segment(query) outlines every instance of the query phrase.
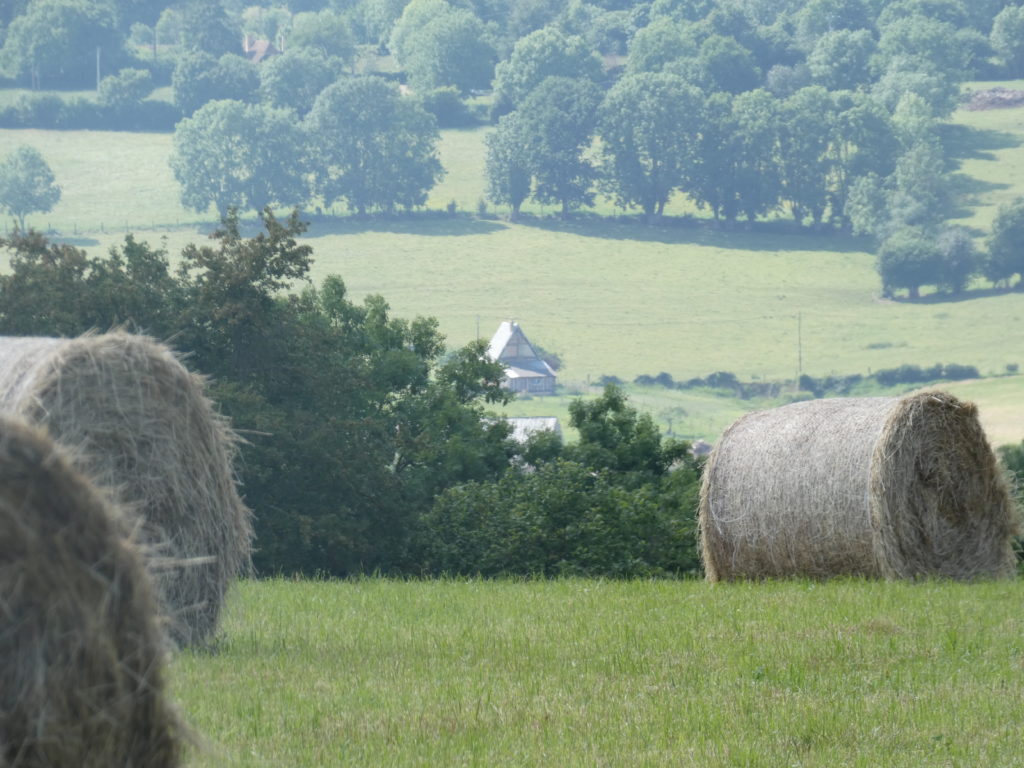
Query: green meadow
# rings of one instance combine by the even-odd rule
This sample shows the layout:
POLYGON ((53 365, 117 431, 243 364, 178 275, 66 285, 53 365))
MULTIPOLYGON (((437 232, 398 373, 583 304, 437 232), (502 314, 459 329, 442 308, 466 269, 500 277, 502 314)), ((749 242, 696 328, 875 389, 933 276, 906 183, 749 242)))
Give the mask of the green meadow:
MULTIPOLYGON (((792 380, 800 371, 814 376, 860 374, 903 364, 974 364, 984 376, 998 375, 1024 362, 1024 293, 994 291, 980 282, 967 300, 945 301, 931 295, 918 302, 882 300, 868 244, 854 238, 794 231, 784 219, 732 231, 719 229, 680 199, 663 226, 646 226, 624 218, 607 202, 564 223, 538 206, 527 206, 524 220, 511 224, 491 205, 481 217, 477 207, 483 196, 484 129, 444 131, 440 151, 447 175, 431 194, 426 209, 411 216, 358 221, 340 211, 309 211, 309 242, 315 247, 314 283, 329 274, 341 274, 353 297, 382 293, 398 316, 434 315, 453 347, 479 336, 489 337, 502 319, 517 319, 533 341, 562 357, 562 398, 517 402, 508 412, 521 415, 566 415, 567 397, 596 392, 592 385, 603 375, 630 381, 639 374, 670 373, 677 381, 727 370, 744 380, 792 380)), ((202 239, 216 227, 212 213, 199 214, 182 208, 167 159, 172 147, 169 134, 0 130, 0 153, 22 142, 38 147, 54 169, 65 194, 53 212, 29 217, 30 224, 97 253, 119 242, 127 231, 177 253, 185 243, 202 239)), ((963 220, 982 238, 999 205, 1024 192, 1024 109, 957 112, 947 134, 959 158, 958 177, 966 194, 963 220)), ((683 436, 713 439, 736 415, 759 405, 702 393, 642 390, 633 391, 665 428, 683 436)), ((1024 393, 1024 379, 1009 377, 979 391, 983 414, 999 412, 998 440, 1024 439, 1015 404, 1024 393)))
POLYGON ((234 592, 221 640, 213 653, 184 652, 172 663, 172 689, 199 738, 191 766, 600 766, 800 767, 1019 766, 1020 724, 1024 718, 1024 619, 1020 615, 1021 582, 965 584, 842 581, 715 585, 695 581, 409 582, 370 579, 350 582, 293 582, 281 580, 244 583, 234 592))

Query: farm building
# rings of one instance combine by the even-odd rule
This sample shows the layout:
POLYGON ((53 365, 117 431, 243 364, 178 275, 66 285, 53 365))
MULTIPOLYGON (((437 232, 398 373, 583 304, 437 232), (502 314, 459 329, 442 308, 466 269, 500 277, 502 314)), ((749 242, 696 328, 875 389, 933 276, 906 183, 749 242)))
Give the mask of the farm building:
POLYGON ((560 423, 557 417, 506 417, 505 421, 512 427, 512 438, 519 443, 525 443, 530 437, 539 432, 548 431, 552 432, 560 438, 562 437, 562 431, 560 423))
POLYGON ((515 321, 504 321, 499 327, 489 343, 488 354, 492 360, 504 364, 505 370, 504 387, 514 392, 534 394, 555 394, 556 375, 552 367, 540 357, 523 332, 520 326, 515 321))

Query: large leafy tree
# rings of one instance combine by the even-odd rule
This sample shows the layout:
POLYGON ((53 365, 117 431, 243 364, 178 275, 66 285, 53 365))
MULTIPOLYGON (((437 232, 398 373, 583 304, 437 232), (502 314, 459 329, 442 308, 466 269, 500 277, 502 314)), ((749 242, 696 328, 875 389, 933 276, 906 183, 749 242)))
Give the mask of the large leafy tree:
POLYGON ((192 114, 209 101, 230 99, 248 102, 257 102, 261 76, 255 65, 237 54, 224 54, 219 59, 201 51, 187 51, 179 55, 172 76, 172 88, 175 105, 187 116, 192 114))
POLYGON ((909 228, 896 231, 882 241, 877 253, 877 267, 882 283, 882 292, 884 296, 892 296, 896 289, 907 289, 910 299, 918 299, 920 286, 927 284, 937 284, 941 279, 941 257, 933 237, 928 233, 919 229, 909 228))
POLYGON ((522 452, 528 469, 512 466, 497 482, 479 481, 456 486, 442 493, 423 519, 422 563, 428 572, 491 576, 512 574, 635 577, 692 572, 698 568, 694 523, 700 467, 689 454, 687 444, 663 439, 652 420, 629 405, 624 394, 613 386, 592 402, 576 401, 571 407, 571 423, 579 432, 579 442, 566 447, 542 434, 532 439, 522 452))
POLYGON ((317 12, 308 11, 296 14, 292 20, 287 36, 287 50, 308 49, 319 51, 323 56, 339 59, 346 64, 351 63, 355 55, 355 44, 354 37, 347 18, 328 9, 317 12))
POLYGON ((831 160, 829 153, 835 120, 834 103, 824 88, 816 86, 799 90, 781 104, 778 113, 778 161, 784 198, 789 202, 795 221, 800 224, 808 214, 816 225, 821 223, 828 204, 828 184, 830 180, 831 160))
POLYGON ((49 212, 61 198, 61 188, 57 185, 53 172, 39 151, 27 145, 21 145, 0 162, 0 207, 17 218, 20 230, 25 232, 25 218, 27 214, 35 212, 49 212))
POLYGON ((311 166, 314 189, 327 205, 342 199, 349 208, 363 215, 372 210, 391 211, 399 207, 409 208, 423 204, 429 191, 444 174, 437 153, 438 132, 435 119, 414 100, 401 98, 396 87, 375 76, 335 82, 320 94, 305 122, 311 145, 311 166))
POLYGON ((608 185, 620 205, 639 205, 649 219, 661 215, 674 189, 687 187, 696 161, 699 131, 702 125, 703 95, 679 76, 665 73, 643 73, 624 76, 607 93, 601 106, 599 129, 608 185))
MULTIPOLYGON (((705 39, 701 45, 697 57, 695 74, 703 88, 709 92, 724 91, 735 94, 756 89, 761 82, 761 73, 751 52, 732 37, 715 34, 705 39)), ((689 62, 684 62, 683 71, 689 70, 689 62)))
POLYGON ((212 205, 223 215, 232 207, 260 210, 269 204, 300 205, 307 197, 303 168, 305 137, 292 112, 261 105, 249 105, 233 100, 208 102, 191 117, 183 119, 175 129, 170 165, 180 186, 183 205, 203 213, 212 205))
POLYGON ((94 78, 97 49, 101 50, 103 56, 116 61, 121 51, 121 38, 118 34, 115 15, 109 4, 95 0, 32 0, 23 14, 12 21, 0 50, 0 66, 6 75, 13 78, 28 77, 35 88, 43 81, 79 83, 84 79, 94 78))
POLYGON ((341 60, 327 57, 317 48, 292 49, 261 64, 259 71, 261 99, 273 107, 290 108, 302 116, 308 112, 321 91, 341 76, 341 60))
POLYGON ((545 27, 529 34, 517 41, 509 59, 498 64, 495 74, 495 102, 514 109, 523 102, 530 92, 541 84, 547 77, 561 77, 598 82, 602 76, 602 64, 598 55, 578 36, 566 36, 553 27, 545 27))
POLYGON ((1011 76, 1018 77, 1024 74, 1024 7, 1016 5, 1008 4, 995 17, 990 35, 991 46, 1011 76))
POLYGON ((532 185, 532 177, 526 153, 526 142, 519 112, 513 112, 500 118, 495 130, 485 136, 486 150, 485 168, 487 179, 487 194, 489 199, 496 204, 506 204, 510 206, 511 212, 510 218, 514 219, 518 217, 521 205, 530 196, 532 185))
POLYGON ((202 51, 217 57, 239 50, 241 41, 241 28, 237 18, 230 17, 221 2, 210 2, 206 0, 186 0, 182 7, 181 21, 183 45, 190 50, 202 51))
POLYGON ((340 278, 330 277, 316 290, 307 283, 312 249, 299 240, 305 228, 295 215, 282 222, 263 212, 264 231, 255 237, 241 237, 238 217, 231 213, 208 243, 186 247, 177 270, 171 271, 167 254, 130 238, 103 259, 68 246, 51 244, 35 232, 0 242, 10 253, 11 272, 0 276, 0 333, 73 333, 126 322, 173 341, 192 367, 212 377, 211 395, 247 438, 239 468, 247 503, 256 511, 257 568, 264 573, 346 574, 411 567, 409 552, 416 521, 442 489, 461 482, 494 480, 509 463, 508 427, 499 419, 485 416, 484 408, 506 397, 498 385, 504 370, 486 357, 482 341, 462 348, 443 361, 444 342, 432 318, 396 319, 380 296, 352 303, 340 278))
POLYGON ((757 90, 740 94, 733 99, 729 127, 731 134, 729 144, 733 169, 734 191, 739 207, 748 219, 752 220, 776 207, 782 194, 780 168, 776 160, 776 150, 779 126, 777 102, 766 91, 757 90))
POLYGON ((601 98, 600 90, 589 80, 549 77, 526 97, 518 111, 525 141, 525 156, 535 182, 533 197, 542 203, 560 205, 562 217, 567 217, 572 209, 592 202, 596 173, 593 163, 584 155, 592 141, 596 124, 597 109, 601 98))
POLYGON ((487 88, 491 83, 495 59, 495 51, 488 41, 482 22, 471 11, 453 7, 442 0, 414 0, 406 8, 393 33, 393 40, 398 39, 401 43, 393 43, 392 48, 399 62, 408 74, 410 84, 414 89, 423 91, 446 86, 455 86, 464 94, 475 88, 487 88))
POLYGON ((692 25, 681 24, 667 17, 658 17, 651 20, 649 24, 638 30, 629 43, 629 56, 625 67, 628 73, 661 71, 665 65, 683 58, 696 58, 699 50, 699 46, 692 31, 692 25))
MULTIPOLYGON (((986 241, 987 251, 984 267, 985 276, 995 282, 1008 281, 1016 275, 1024 276, 1024 198, 1018 198, 1011 203, 1000 207, 986 241)), ((1024 285, 1023 279, 1018 285, 1024 285)))
POLYGON ((865 29, 851 30, 841 29, 828 32, 819 37, 807 58, 808 69, 816 82, 831 90, 851 90, 865 85, 871 81, 870 62, 876 48, 876 43, 871 31, 865 29))

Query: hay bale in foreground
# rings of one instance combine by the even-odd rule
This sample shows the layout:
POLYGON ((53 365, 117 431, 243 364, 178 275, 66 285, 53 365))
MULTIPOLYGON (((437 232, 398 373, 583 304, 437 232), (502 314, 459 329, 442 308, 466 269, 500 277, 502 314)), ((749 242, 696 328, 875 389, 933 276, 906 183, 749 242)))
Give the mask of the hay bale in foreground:
POLYGON ((741 578, 854 575, 887 578, 903 578, 932 575, 962 579, 1008 576, 1015 570, 1011 541, 1017 527, 1016 512, 1005 482, 977 418, 976 407, 943 393, 927 393, 903 398, 832 399, 802 402, 741 417, 725 432, 708 461, 702 485, 699 524, 706 577, 711 581, 741 578))
POLYGON ((114 490, 119 505, 142 520, 140 539, 151 556, 147 558, 174 642, 183 646, 204 644, 215 632, 226 590, 239 573, 249 568, 252 532, 250 514, 237 495, 232 467, 235 450, 233 435, 205 397, 202 379, 188 371, 168 348, 145 337, 118 332, 70 339, 0 337, 0 410, 45 426, 54 439, 69 449, 80 469, 101 488, 114 490))
POLYGON ((6 417, 0 417, 0 767, 9 768, 106 768, 124 766, 171 768, 180 764, 181 722, 163 693, 163 669, 167 651, 150 580, 139 551, 124 534, 122 522, 108 502, 43 433, 6 417))

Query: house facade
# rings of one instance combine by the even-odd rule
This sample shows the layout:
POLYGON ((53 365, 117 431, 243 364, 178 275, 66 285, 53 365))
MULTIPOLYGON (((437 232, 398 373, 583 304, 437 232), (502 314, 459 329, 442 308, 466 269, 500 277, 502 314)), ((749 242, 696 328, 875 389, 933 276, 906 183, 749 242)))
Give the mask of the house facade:
POLYGON ((554 394, 557 378, 553 369, 539 356, 518 324, 513 321, 504 321, 499 327, 489 343, 488 354, 491 360, 502 363, 505 367, 505 377, 501 385, 513 392, 535 394, 554 394))

